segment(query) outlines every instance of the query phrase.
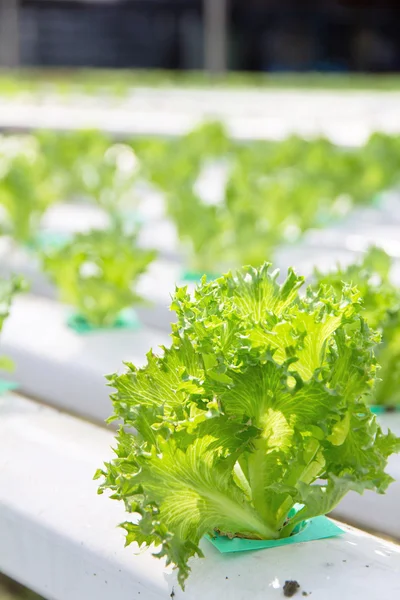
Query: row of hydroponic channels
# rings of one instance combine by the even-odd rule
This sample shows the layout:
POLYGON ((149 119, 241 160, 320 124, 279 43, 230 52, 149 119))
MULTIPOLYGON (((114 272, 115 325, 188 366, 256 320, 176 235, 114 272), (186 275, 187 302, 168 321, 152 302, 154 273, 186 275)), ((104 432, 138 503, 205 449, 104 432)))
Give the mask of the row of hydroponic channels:
MULTIPOLYGON (((14 182, 24 181, 32 155, 20 162, 12 153, 3 177, 7 227, 27 246, 20 266, 33 276, 32 287, 38 291, 37 258, 75 312, 67 312, 53 300, 36 296, 17 297, 3 336, 3 351, 17 363, 15 377, 24 392, 64 409, 101 421, 111 412, 102 375, 121 368, 122 360, 130 360, 124 373, 110 377, 115 414, 128 428, 118 434, 117 459, 98 472, 103 488, 112 488, 114 497, 124 500, 127 511, 141 516, 125 522, 128 542, 161 545, 161 555, 177 566, 181 585, 189 574, 188 558, 202 553, 198 544, 205 534, 223 552, 287 544, 338 535, 317 518, 333 509, 348 491, 385 491, 391 479, 384 471, 388 457, 400 447, 396 436, 381 431, 367 403, 393 404, 397 403, 397 336, 400 293, 390 281, 390 258, 381 250, 371 249, 361 262, 329 275, 316 273, 306 294, 302 294, 303 279, 291 272, 281 285, 267 266, 258 266, 284 237, 266 243, 262 259, 234 274, 203 281, 192 296, 183 287, 176 291, 171 305, 178 318, 170 341, 160 328, 141 327, 133 313, 127 311, 138 297, 133 283, 153 256, 132 231, 141 219, 117 205, 125 190, 128 198, 136 180, 122 177, 120 171, 132 173, 132 159, 163 192, 167 211, 179 229, 180 208, 173 212, 174 199, 186 209, 186 229, 203 227, 212 247, 217 208, 228 213, 228 186, 239 196, 259 189, 250 185, 253 166, 256 179, 284 178, 305 155, 305 147, 319 160, 329 149, 329 166, 341 152, 325 142, 305 143, 295 139, 283 144, 235 148, 205 155, 217 137, 220 149, 221 129, 214 124, 186 138, 188 164, 178 146, 182 141, 143 142, 142 151, 118 144, 99 152, 112 157, 110 185, 96 188, 110 193, 94 195, 110 215, 109 224, 100 231, 74 236, 34 229, 30 218, 23 237, 16 234, 18 223, 9 207, 17 205, 18 192, 14 182), (206 203, 196 191, 205 161, 222 157, 230 163, 221 202, 206 203), (170 349, 148 354, 144 368, 145 351, 162 343, 170 349), (160 170, 166 161, 175 189, 166 184, 168 173, 160 170), (243 179, 232 178, 232 172, 240 162, 243 179), (383 367, 378 386, 375 353, 383 367)), ((55 180, 61 197, 91 196, 81 182, 91 181, 89 175, 73 177, 76 157, 51 165, 40 144, 33 159, 44 165, 47 183, 55 180)), ((321 197, 321 207, 355 202, 349 182, 330 198, 321 197)), ((281 196, 258 195, 258 204, 269 201, 271 214, 281 211, 281 196)), ((17 280, 3 284, 5 317, 12 293, 22 286, 17 280)), ((372 186, 374 194, 396 183, 395 167, 391 176, 372 186)), ((224 261, 200 264, 195 268, 218 275, 224 261)), ((65 140, 48 133, 40 135, 54 148, 65 148, 65 140)), ((396 140, 376 137, 386 149, 396 140)), ((146 226, 157 236, 157 223, 150 219, 146 226)), ((104 170, 94 161, 91 174, 104 170)), ((246 225, 246 204, 239 216, 246 225)), ((21 139, 7 138, 10 147, 21 139)), ((179 277, 179 266, 169 272, 179 277)), ((291 261, 298 264, 296 248, 291 261)))

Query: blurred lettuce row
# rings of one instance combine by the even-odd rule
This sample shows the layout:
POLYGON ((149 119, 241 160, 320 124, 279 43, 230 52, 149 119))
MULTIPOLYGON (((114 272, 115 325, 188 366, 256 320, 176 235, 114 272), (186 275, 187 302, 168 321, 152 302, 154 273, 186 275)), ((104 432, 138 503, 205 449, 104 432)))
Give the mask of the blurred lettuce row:
POLYGON ((318 271, 314 271, 315 289, 323 285, 333 290, 337 297, 340 297, 344 283, 357 288, 361 296, 363 309, 361 314, 370 328, 379 332, 381 337, 375 349, 377 361, 380 366, 376 385, 372 393, 371 402, 377 405, 400 406, 400 288, 393 284, 390 279, 390 272, 393 265, 391 258, 382 250, 378 248, 371 248, 361 260, 343 269, 338 266, 336 270, 325 274, 318 271))
POLYGON ((259 265, 271 257, 278 244, 295 242, 307 229, 324 226, 346 215, 354 206, 373 203, 381 192, 393 188, 398 182, 400 162, 400 137, 375 133, 361 149, 341 148, 322 138, 309 141, 293 136, 281 142, 255 141, 247 144, 234 142, 220 123, 208 123, 182 137, 170 140, 142 140, 132 142, 143 176, 164 193, 168 214, 175 224, 180 239, 189 257, 191 267, 201 272, 219 272, 245 264, 259 265), (213 165, 215 177, 209 177, 209 186, 220 188, 220 193, 216 195, 198 185, 213 165))
POLYGON ((115 143, 101 132, 93 131, 79 131, 62 134, 50 131, 41 131, 28 135, 0 135, 0 215, 1 231, 20 243, 35 245, 40 227, 41 220, 48 208, 60 201, 79 201, 95 203, 109 214, 112 221, 118 221, 124 205, 132 205, 133 186, 136 179, 137 159, 131 147, 126 144, 115 143))
POLYGON ((149 70, 81 69, 71 72, 30 69, 18 69, 17 73, 4 71, 0 73, 0 95, 6 98, 30 98, 40 102, 42 98, 52 97, 57 100, 79 97, 83 94, 90 95, 101 102, 103 98, 116 98, 129 99, 132 90, 138 87, 170 87, 221 88, 225 89, 246 88, 309 89, 337 90, 396 91, 400 90, 400 78, 396 75, 347 74, 295 73, 258 73, 230 72, 218 75, 200 71, 191 71, 179 72, 153 69, 149 70))
POLYGON ((197 272, 217 273, 244 264, 259 265, 271 257, 279 244, 295 242, 309 228, 322 227, 344 216, 355 206, 374 202, 380 193, 397 186, 400 169, 400 136, 374 134, 361 149, 341 148, 322 138, 308 141, 295 136, 280 142, 257 141, 242 143, 233 140, 220 122, 209 122, 178 138, 132 139, 117 143, 100 131, 81 131, 62 133, 44 130, 27 136, 1 136, 0 141, 0 201, 3 230, 20 242, 31 243, 35 239, 43 214, 54 203, 62 200, 91 202, 98 205, 109 214, 113 223, 124 223, 127 210, 138 214, 138 185, 143 184, 161 192, 166 214, 174 224, 188 268, 197 272))

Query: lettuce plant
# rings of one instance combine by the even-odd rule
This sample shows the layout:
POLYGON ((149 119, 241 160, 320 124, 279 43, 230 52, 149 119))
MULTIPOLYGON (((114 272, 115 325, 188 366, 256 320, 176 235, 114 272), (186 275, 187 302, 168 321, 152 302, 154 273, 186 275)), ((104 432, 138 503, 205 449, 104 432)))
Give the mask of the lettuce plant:
POLYGON ((132 141, 132 147, 140 159, 143 175, 163 191, 172 194, 168 200, 174 203, 174 198, 182 185, 184 188, 193 186, 205 160, 225 156, 232 150, 233 144, 229 137, 227 132, 222 124, 218 122, 207 122, 200 125, 181 137, 172 139, 142 139, 132 141))
POLYGON ((183 248, 183 252, 189 267, 194 271, 205 272, 214 272, 227 262, 226 243, 230 235, 225 202, 220 206, 206 203, 196 191, 196 184, 204 166, 210 161, 229 156, 234 146, 221 123, 208 122, 203 124, 180 138, 169 140, 144 140, 132 143, 140 161, 142 174, 165 194, 166 212, 175 225, 178 236, 183 248))
POLYGON ((83 130, 63 132, 48 130, 37 131, 36 136, 43 155, 48 163, 49 168, 61 187, 63 199, 80 198, 86 194, 85 189, 86 185, 98 180, 100 176, 98 166, 112 142, 109 136, 99 131, 93 130, 83 130))
POLYGON ((343 269, 339 267, 334 271, 326 274, 316 271, 315 274, 316 288, 321 284, 330 285, 337 295, 340 295, 343 282, 357 286, 363 299, 363 317, 371 328, 378 330, 382 337, 375 351, 380 367, 377 384, 371 401, 375 404, 400 405, 400 289, 393 285, 390 280, 391 258, 382 250, 378 248, 371 248, 361 261, 355 263, 343 269))
POLYGON ((123 500, 127 511, 135 516, 122 525, 127 533, 127 543, 160 546, 158 556, 177 566, 181 586, 190 572, 188 561, 194 555, 203 556, 198 543, 205 534, 258 539, 287 538, 301 521, 330 512, 348 491, 371 489, 383 494, 392 478, 384 471, 389 454, 400 449, 400 440, 390 433, 384 435, 365 403, 375 377, 376 366, 373 351, 377 338, 360 315, 360 293, 346 285, 339 299, 325 286, 299 297, 303 279, 290 270, 282 286, 277 283, 277 272, 271 273, 269 263, 257 269, 246 267, 207 284, 205 276, 191 298, 186 288, 177 288, 172 304, 178 319, 172 330, 172 344, 159 355, 149 352, 146 366, 140 369, 127 362, 127 373, 109 376, 116 418, 124 423, 117 436, 116 458, 95 475, 104 479, 99 490, 112 489, 114 499, 123 500))
POLYGON ((142 249, 137 246, 135 234, 126 234, 118 226, 104 231, 96 230, 75 235, 67 244, 61 247, 50 249, 42 254, 43 265, 45 270, 59 289, 61 300, 76 308, 80 315, 86 319, 89 324, 96 326, 111 326, 115 323, 120 311, 142 300, 135 290, 135 285, 139 276, 144 272, 156 255, 155 251, 142 249))
POLYGON ((42 151, 52 171, 62 187, 64 199, 79 198, 87 198, 93 200, 113 216, 117 216, 119 211, 124 203, 132 204, 132 190, 138 166, 135 154, 129 144, 117 143, 113 144, 110 138, 105 134, 95 130, 82 130, 62 134, 54 132, 42 131, 37 134, 42 151))
POLYGON ((18 242, 32 242, 39 225, 41 217, 45 211, 57 198, 57 186, 48 168, 48 164, 40 149, 37 139, 32 136, 5 136, 0 138, 0 204, 5 212, 5 231, 11 234, 18 242))
POLYGON ((82 194, 94 200, 98 205, 109 213, 118 222, 121 209, 126 205, 129 209, 135 205, 133 187, 137 177, 138 163, 135 153, 129 145, 121 143, 117 143, 108 146, 102 156, 91 162, 87 161, 85 168, 81 173, 82 183, 82 194))
POLYGON ((226 203, 233 232, 231 238, 231 255, 233 264, 250 264, 257 267, 271 256, 280 243, 296 241, 304 231, 313 226, 317 226, 321 214, 332 215, 332 186, 322 178, 317 179, 295 169, 268 174, 254 173, 246 169, 246 164, 238 160, 227 184, 226 203))
POLYGON ((398 177, 398 157, 396 139, 375 134, 361 149, 342 149, 322 138, 311 141, 292 136, 279 143, 260 142, 237 149, 226 193, 226 204, 232 230, 232 240, 231 263, 259 265, 272 255, 279 244, 295 241, 308 229, 321 226, 348 213, 355 204, 370 203, 378 193, 395 184, 398 177))

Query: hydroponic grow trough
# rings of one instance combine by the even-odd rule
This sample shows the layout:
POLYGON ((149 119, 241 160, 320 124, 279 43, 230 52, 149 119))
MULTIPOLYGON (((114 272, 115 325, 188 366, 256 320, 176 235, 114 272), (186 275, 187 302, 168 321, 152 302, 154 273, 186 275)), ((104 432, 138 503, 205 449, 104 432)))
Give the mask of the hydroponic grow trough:
POLYGON ((102 422, 111 414, 112 409, 109 395, 111 391, 106 385, 105 375, 124 369, 123 361, 131 361, 138 366, 144 364, 147 352, 153 347, 155 351, 159 345, 169 343, 169 337, 161 331, 143 328, 137 331, 129 330, 107 330, 81 335, 70 329, 66 323, 68 312, 66 308, 56 302, 43 298, 27 295, 16 298, 2 333, 2 352, 15 361, 16 369, 12 376, 20 385, 21 389, 28 395, 80 415, 102 422))
POLYGON ((227 125, 232 136, 239 139, 282 139, 294 133, 304 136, 314 136, 325 135, 335 142, 350 145, 362 145, 372 132, 377 130, 393 133, 400 131, 400 125, 397 113, 398 93, 347 91, 347 93, 318 90, 284 90, 274 89, 249 91, 229 88, 225 89, 187 89, 179 88, 137 88, 131 95, 128 102, 119 102, 109 106, 103 106, 93 98, 83 107, 83 97, 79 96, 78 102, 63 102, 56 98, 40 102, 33 96, 24 99, 1 99, 0 129, 25 130, 51 128, 62 130, 88 128, 96 128, 118 135, 182 135, 205 119, 220 119, 227 125))
POLYGON ((356 596, 367 600, 397 598, 400 592, 400 547, 344 525, 345 534, 340 537, 267 550, 223 556, 205 540, 202 545, 206 558, 191 560, 192 573, 184 593, 178 587, 174 572, 148 552, 136 553, 133 547, 124 548, 123 532, 115 526, 125 518, 122 505, 105 497, 96 495, 97 483, 91 480, 95 469, 110 457, 110 446, 114 443, 110 432, 19 397, 11 395, 0 399, 0 468, 2 484, 0 488, 0 570, 51 600, 133 600, 137 599, 150 600, 262 600, 283 598, 282 586, 286 580, 297 580, 301 588, 295 597, 302 597, 303 592, 318 600, 353 600, 356 596))

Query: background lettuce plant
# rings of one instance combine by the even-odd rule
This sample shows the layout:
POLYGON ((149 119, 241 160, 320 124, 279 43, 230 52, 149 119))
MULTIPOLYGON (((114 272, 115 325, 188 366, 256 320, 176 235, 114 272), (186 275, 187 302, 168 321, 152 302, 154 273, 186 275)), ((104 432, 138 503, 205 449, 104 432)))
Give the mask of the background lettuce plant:
POLYGON ((59 290, 62 301, 73 306, 88 323, 95 326, 112 326, 122 310, 142 300, 135 290, 135 286, 140 275, 145 272, 148 266, 155 258, 156 252, 152 250, 145 250, 138 247, 135 233, 126 234, 120 227, 116 226, 107 230, 98 230, 77 234, 65 245, 42 253, 43 267, 59 290))
POLYGON ((137 160, 130 145, 121 143, 113 143, 110 137, 103 133, 95 130, 83 130, 63 133, 44 130, 36 134, 42 153, 61 188, 61 195, 63 200, 90 200, 98 204, 113 216, 118 214, 123 204, 128 200, 132 204, 133 194, 132 189, 135 181, 137 166, 137 160))
POLYGON ((179 320, 172 327, 172 344, 159 355, 149 352, 147 365, 139 369, 128 363, 126 374, 109 376, 116 418, 124 423, 117 436, 116 458, 95 475, 104 478, 99 491, 110 488, 115 499, 124 500, 127 511, 136 515, 124 524, 128 543, 162 546, 158 555, 178 567, 181 586, 190 572, 188 561, 194 555, 203 556, 198 542, 206 533, 262 539, 276 539, 289 536, 299 522, 331 511, 348 491, 371 489, 383 494, 392 479, 384 470, 389 454, 400 449, 400 440, 390 433, 384 435, 365 402, 371 393, 376 367, 373 351, 377 338, 360 315, 360 293, 346 285, 340 298, 324 285, 299 297, 303 279, 290 270, 282 286, 277 283, 277 272, 270 274, 268 263, 258 269, 247 267, 207 284, 205 277, 191 298, 186 288, 177 288, 172 305, 179 320), (293 518, 288 515, 295 506, 299 509, 293 518))
POLYGON ((12 235, 15 240, 25 243, 33 241, 37 232, 41 218, 48 207, 59 198, 59 190, 54 172, 50 169, 49 164, 42 153, 37 139, 33 136, 0 136, 0 205, 4 208, 5 216, 3 224, 3 231, 12 235))
POLYGON ((244 264, 258 266, 271 257, 279 244, 297 241, 306 230, 325 225, 331 221, 343 217, 356 205, 371 203, 379 193, 397 184, 399 170, 398 149, 400 137, 375 134, 360 149, 342 148, 323 138, 308 140, 293 135, 280 142, 257 141, 249 143, 232 142, 220 123, 205 123, 185 136, 172 140, 141 140, 133 143, 141 163, 142 175, 164 192, 168 214, 174 223, 190 267, 201 272, 218 272, 244 264), (229 166, 227 180, 222 200, 216 204, 209 204, 198 194, 196 183, 206 162, 217 163, 223 159, 229 166))
POLYGON ((217 122, 208 122, 197 127, 182 137, 170 140, 143 140, 133 142, 133 146, 141 164, 141 175, 163 192, 165 200, 165 211, 174 223, 186 260, 186 266, 195 271, 212 273, 219 270, 228 258, 225 248, 229 239, 230 229, 225 201, 218 205, 205 202, 196 189, 196 183, 206 165, 222 158, 229 160, 235 147, 223 125, 217 122))
POLYGON ((343 269, 339 267, 332 272, 324 274, 316 270, 314 274, 317 288, 320 284, 330 285, 339 297, 344 282, 357 287, 361 294, 363 308, 362 315, 370 327, 379 331, 381 337, 375 351, 380 368, 378 375, 378 381, 371 400, 374 404, 395 405, 400 405, 400 289, 391 282, 390 275, 392 260, 384 251, 378 248, 371 248, 361 260, 343 269))
POLYGON ((108 146, 103 153, 95 159, 88 160, 80 175, 81 179, 80 184, 81 194, 84 198, 91 199, 108 212, 114 221, 118 221, 123 208, 127 207, 131 209, 135 207, 134 185, 137 177, 138 161, 131 147, 127 144, 115 143, 108 146))

